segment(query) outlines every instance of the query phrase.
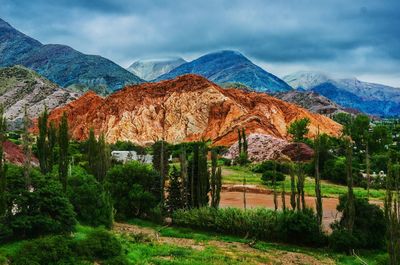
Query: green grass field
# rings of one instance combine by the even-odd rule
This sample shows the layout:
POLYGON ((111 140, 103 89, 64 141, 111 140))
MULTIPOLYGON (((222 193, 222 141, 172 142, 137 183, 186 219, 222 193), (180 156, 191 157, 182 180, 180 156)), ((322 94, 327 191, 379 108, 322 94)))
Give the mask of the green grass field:
MULTIPOLYGON (((245 176, 247 184, 252 184, 272 189, 273 188, 271 184, 266 185, 262 182, 261 178, 261 174, 252 172, 248 167, 234 166, 227 167, 225 166, 222 168, 223 184, 242 184, 245 176)), ((327 182, 328 181, 321 181, 321 187, 322 193, 324 197, 336 197, 347 192, 347 186, 339 185, 327 182)), ((315 183, 313 178, 307 177, 305 183, 305 194, 311 196, 315 196, 315 183)), ((385 190, 370 189, 370 199, 376 199, 383 200, 385 196, 385 190)), ((367 198, 367 190, 363 188, 359 187, 355 187, 354 192, 357 197, 363 198, 367 198)), ((286 192, 290 191, 290 177, 286 176, 284 183, 286 192)), ((277 186, 277 190, 280 191, 282 190, 282 183, 278 182, 277 186)))
MULTIPOLYGON (((192 230, 187 228, 169 227, 165 227, 146 221, 136 219, 128 223, 133 227, 147 231, 158 231, 161 238, 158 242, 151 234, 144 236, 139 236, 142 232, 134 234, 127 232, 115 232, 123 247, 124 252, 131 264, 174 264, 178 265, 195 264, 195 265, 230 264, 311 264, 331 264, 347 265, 354 264, 361 264, 356 257, 333 253, 325 249, 318 249, 263 242, 259 241, 250 246, 251 239, 246 239, 213 233, 192 230)), ((13 256, 25 240, 11 243, 0 245, 0 264, 6 264, 6 257, 13 256)), ((379 265, 378 261, 382 259, 386 254, 378 252, 362 252, 357 254, 366 262, 371 265, 379 265)), ((75 240, 82 240, 94 228, 78 225, 76 231, 73 236, 75 240)))

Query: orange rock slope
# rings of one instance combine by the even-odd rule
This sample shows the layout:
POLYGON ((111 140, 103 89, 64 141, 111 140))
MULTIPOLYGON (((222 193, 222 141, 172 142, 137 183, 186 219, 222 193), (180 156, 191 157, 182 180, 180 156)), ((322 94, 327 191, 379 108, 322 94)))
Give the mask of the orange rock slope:
POLYGON ((307 117, 311 120, 310 131, 310 136, 315 134, 319 125, 320 131, 332 135, 338 135, 341 130, 341 126, 327 117, 311 113, 297 106, 282 101, 262 93, 248 92, 236 89, 224 89, 202 77, 195 75, 185 75, 175 79, 156 83, 149 83, 127 87, 105 98, 99 96, 92 92, 87 93, 78 99, 63 107, 53 110, 50 114, 50 120, 59 121, 63 112, 67 112, 72 138, 79 140, 86 139, 90 128, 94 128, 96 134, 104 132, 107 141, 111 143, 120 140, 129 140, 138 144, 145 145, 164 138, 168 142, 175 143, 205 139, 211 139, 215 145, 230 145, 237 140, 237 128, 245 128, 247 133, 256 133, 272 135, 279 138, 288 139, 287 126, 296 119, 307 117))

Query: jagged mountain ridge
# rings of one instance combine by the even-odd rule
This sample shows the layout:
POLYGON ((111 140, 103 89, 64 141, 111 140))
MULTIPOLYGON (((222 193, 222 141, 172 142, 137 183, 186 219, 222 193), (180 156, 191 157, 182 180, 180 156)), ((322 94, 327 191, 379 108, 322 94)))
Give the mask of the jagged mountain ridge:
POLYGON ((240 83, 256 91, 263 92, 279 92, 291 90, 292 88, 282 80, 270 73, 269 73, 253 63, 247 58, 237 51, 225 50, 207 54, 187 63, 181 65, 169 72, 157 78, 156 81, 172 79, 185 74, 198 74, 218 84, 229 83, 240 83))
POLYGON ((111 61, 100 56, 84 54, 68 46, 56 44, 51 44, 43 45, 38 41, 18 31, 5 21, 0 19, 0 67, 18 65, 22 65, 33 70, 62 87, 68 87, 79 90, 85 91, 89 89, 105 94, 119 89, 128 84, 135 84, 143 82, 143 80, 111 61))
POLYGON ((293 74, 282 78, 285 80, 296 89, 304 89, 313 91, 328 98, 341 106, 348 108, 357 109, 362 112, 372 115, 381 116, 395 116, 400 115, 400 88, 396 88, 384 85, 371 83, 360 81, 355 78, 350 78, 334 79, 325 74, 311 72, 308 74, 305 72, 300 72, 300 74, 293 74))
POLYGON ((2 104, 5 109, 5 115, 8 125, 12 129, 16 129, 21 128, 23 119, 25 106, 27 106, 27 110, 30 118, 36 118, 44 110, 45 104, 49 110, 59 107, 79 98, 80 94, 67 89, 63 89, 29 69, 21 66, 13 66, 11 67, 0 68, 0 104, 2 104))
POLYGON ((291 103, 295 104, 312 112, 315 113, 326 115, 334 114, 342 112, 347 112, 346 109, 327 98, 315 92, 311 91, 302 91, 292 90, 292 91, 277 93, 273 95, 273 96, 285 101, 291 103))
POLYGON ((127 70, 131 72, 137 76, 147 81, 151 81, 164 74, 187 62, 183 58, 177 57, 172 57, 170 58, 154 59, 138 60, 131 64, 127 69, 127 70))
POLYGON ((299 118, 308 117, 311 121, 310 131, 312 135, 316 133, 318 125, 321 131, 333 135, 339 135, 342 126, 324 116, 311 113, 303 109, 270 96, 264 93, 248 92, 236 89, 224 89, 200 76, 194 75, 184 75, 172 80, 155 83, 147 83, 135 86, 127 87, 105 98, 90 92, 61 108, 53 110, 50 114, 50 120, 59 121, 64 111, 68 112, 68 117, 71 134, 74 139, 82 140, 88 137, 89 130, 92 126, 98 136, 103 131, 107 142, 114 142, 118 140, 128 140, 141 145, 145 145, 164 138, 168 142, 175 143, 206 139, 211 139, 216 145, 230 145, 237 141, 237 128, 246 128, 247 133, 256 133, 270 135, 283 139, 287 139, 287 125, 299 118))

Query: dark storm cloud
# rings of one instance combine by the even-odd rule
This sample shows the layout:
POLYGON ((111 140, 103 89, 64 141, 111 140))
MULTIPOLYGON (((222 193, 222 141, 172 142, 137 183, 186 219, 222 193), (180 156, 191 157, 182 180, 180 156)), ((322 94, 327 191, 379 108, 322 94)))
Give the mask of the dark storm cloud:
POLYGON ((325 1, 317 0, 249 1, 225 0, 181 1, 85 0, 32 1, 12 0, 0 0, 0 16, 22 31, 45 43, 64 43, 86 53, 103 55, 125 66, 135 59, 172 55, 180 55, 192 58, 206 52, 221 49, 236 49, 265 66, 270 70, 282 74, 298 67, 338 72, 348 75, 374 76, 380 81, 387 81, 400 87, 400 78, 398 70, 400 65, 400 17, 397 12, 400 8, 400 0, 337 0, 325 1))

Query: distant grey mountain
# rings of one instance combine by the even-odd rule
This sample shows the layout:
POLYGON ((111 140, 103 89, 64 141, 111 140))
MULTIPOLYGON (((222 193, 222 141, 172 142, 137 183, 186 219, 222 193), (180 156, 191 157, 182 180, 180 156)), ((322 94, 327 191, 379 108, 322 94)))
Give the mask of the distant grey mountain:
POLYGON ((126 69, 131 72, 137 76, 145 80, 149 81, 153 80, 162 75, 169 72, 179 66, 187 62, 183 58, 177 57, 170 57, 172 58, 149 59, 136 61, 126 69))
POLYGON ((396 88, 384 85, 365 82, 358 80, 355 78, 345 78, 339 79, 333 78, 326 74, 314 72, 299 72, 284 77, 283 79, 294 88, 296 89, 313 91, 328 98, 343 107, 355 109, 368 114, 379 116, 396 116, 400 115, 400 88, 396 88))
POLYGON ((225 50, 207 54, 187 63, 182 64, 169 72, 157 78, 156 81, 171 79, 184 74, 198 74, 218 84, 231 83, 241 84, 256 91, 263 92, 278 92, 287 91, 292 89, 289 85, 279 78, 256 65, 240 53, 235 51, 225 50))
POLYGON ((46 78, 62 87, 68 87, 80 90, 92 90, 104 94, 117 90, 128 84, 137 84, 143 82, 143 80, 111 61, 100 56, 83 54, 75 50, 68 46, 56 44, 43 45, 38 41, 18 31, 5 21, 0 18, 0 67, 18 65, 22 65, 35 71, 46 78))

